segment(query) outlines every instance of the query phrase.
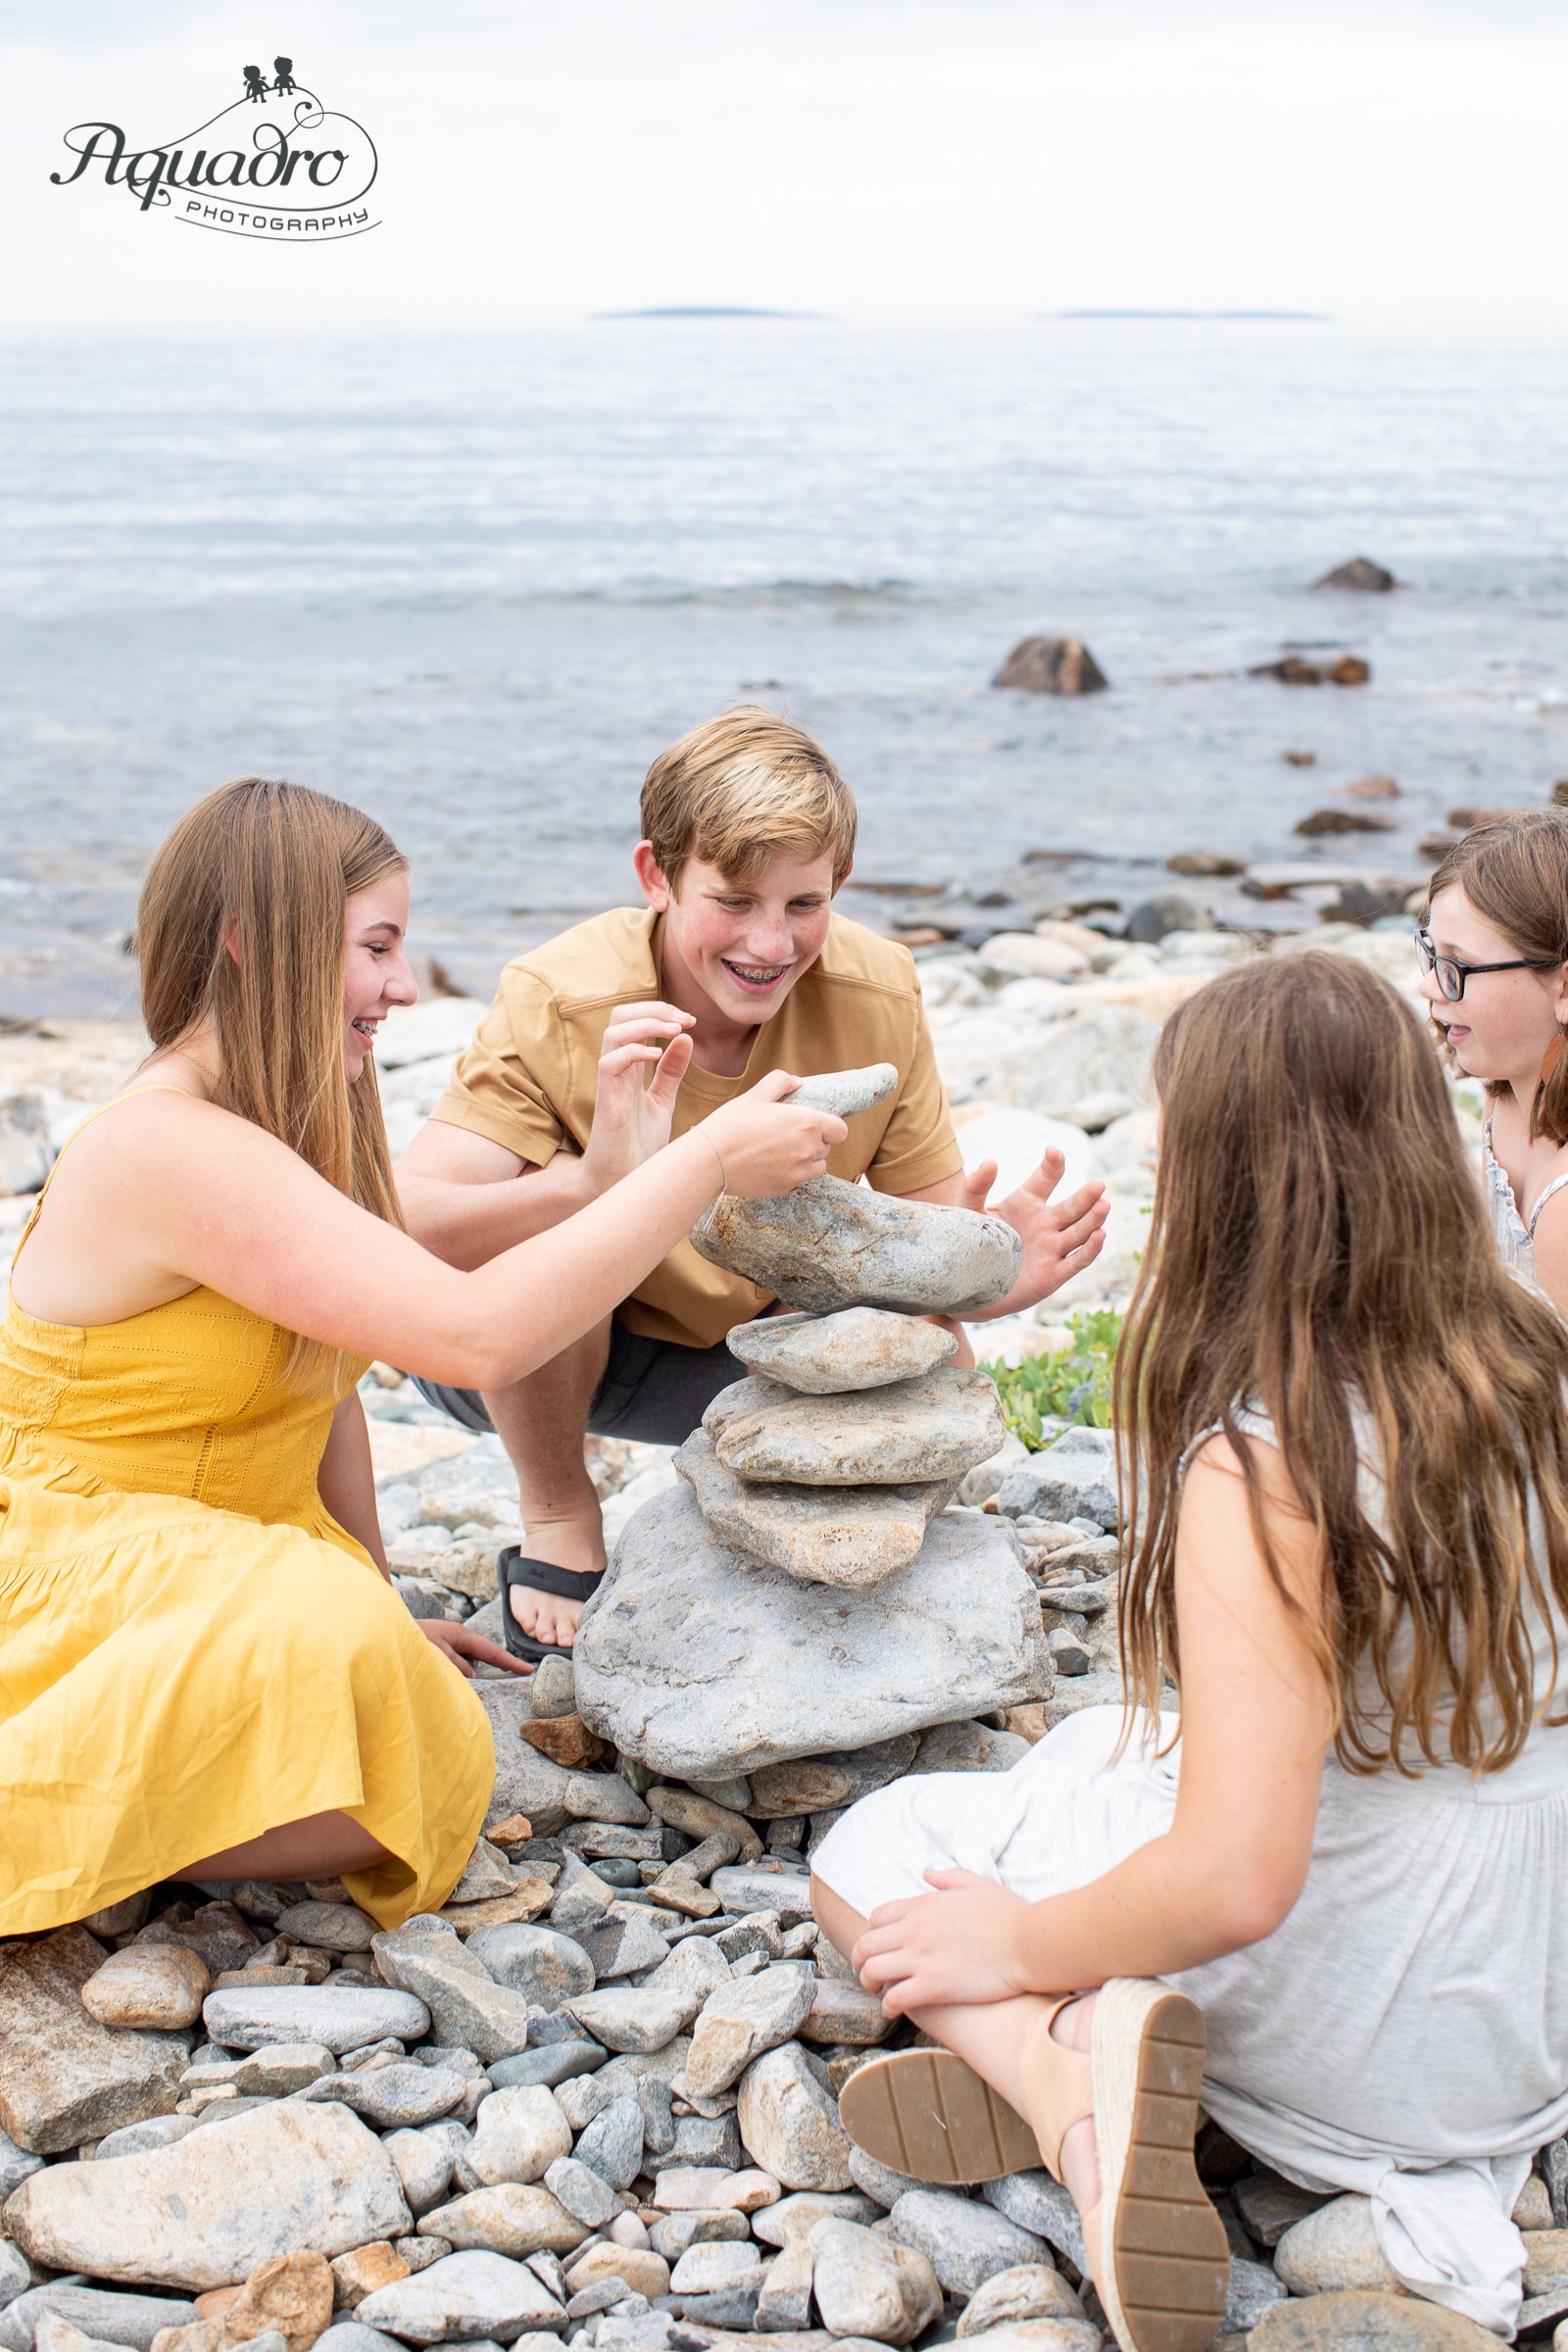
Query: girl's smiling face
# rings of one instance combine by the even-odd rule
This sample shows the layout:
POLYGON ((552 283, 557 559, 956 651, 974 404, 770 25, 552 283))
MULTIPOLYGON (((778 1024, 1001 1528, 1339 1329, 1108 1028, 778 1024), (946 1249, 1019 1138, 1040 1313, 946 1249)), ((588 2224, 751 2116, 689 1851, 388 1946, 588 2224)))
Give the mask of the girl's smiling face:
MULTIPOLYGON (((1480 973, 1466 978, 1463 995, 1456 1003, 1444 998, 1435 972, 1424 974, 1420 987, 1433 1018, 1464 1072, 1494 1087, 1514 1083, 1534 1089, 1544 1056, 1568 1017, 1568 965, 1480 973)), ((1459 883, 1442 889, 1432 900, 1429 927, 1437 953, 1470 964, 1512 962, 1522 955, 1519 945, 1479 914, 1459 883)))
POLYGON ((347 898, 344 920, 344 1038, 345 1073, 351 1085, 361 1074, 371 1053, 379 1023, 394 1005, 412 1005, 417 999, 417 986, 406 956, 405 943, 410 911, 410 887, 406 871, 392 871, 347 898))

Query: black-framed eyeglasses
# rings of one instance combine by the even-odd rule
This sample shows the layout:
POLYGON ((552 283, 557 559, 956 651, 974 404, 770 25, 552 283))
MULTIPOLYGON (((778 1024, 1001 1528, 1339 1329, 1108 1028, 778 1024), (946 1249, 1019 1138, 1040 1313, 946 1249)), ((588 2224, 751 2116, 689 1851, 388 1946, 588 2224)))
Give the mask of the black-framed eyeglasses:
POLYGON ((1429 930, 1420 927, 1414 934, 1416 950, 1423 973, 1436 973, 1441 994, 1448 1002, 1462 1001, 1467 978, 1475 975, 1518 969, 1546 970, 1556 966, 1534 959, 1520 958, 1485 963, 1466 962, 1454 957, 1439 955, 1429 930))

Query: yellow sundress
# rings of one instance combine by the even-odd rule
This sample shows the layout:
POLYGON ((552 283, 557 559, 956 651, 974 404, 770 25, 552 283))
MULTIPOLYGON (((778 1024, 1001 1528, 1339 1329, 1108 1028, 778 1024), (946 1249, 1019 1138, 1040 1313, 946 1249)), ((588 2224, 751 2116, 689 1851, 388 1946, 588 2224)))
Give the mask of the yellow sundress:
MULTIPOLYGON (((281 1377, 292 1335, 206 1287, 115 1323, 82 1329, 36 1321, 10 1299, 0 1331, 0 1936, 72 1923, 204 1856, 325 1809, 350 1813, 398 1859, 346 1879, 354 1897, 384 1927, 445 1900, 469 1855, 491 1796, 494 1767, 488 1719, 463 1675, 430 1643, 361 1546, 324 1508, 316 1482, 334 1407, 364 1365, 350 1365, 339 1395, 303 1395, 281 1377)), ((31 1235, 47 1183, 18 1248, 31 1235)))

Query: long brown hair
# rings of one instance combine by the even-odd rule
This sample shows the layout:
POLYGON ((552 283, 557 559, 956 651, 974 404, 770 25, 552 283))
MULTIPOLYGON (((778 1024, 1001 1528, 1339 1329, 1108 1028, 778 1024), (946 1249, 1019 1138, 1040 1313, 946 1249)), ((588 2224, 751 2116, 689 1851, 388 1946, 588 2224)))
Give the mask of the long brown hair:
MULTIPOLYGON (((344 911, 347 898, 408 863, 379 823, 343 802, 290 782, 247 778, 218 787, 183 815, 153 857, 139 897, 135 932, 144 1020, 156 1051, 173 1047, 204 1020, 211 1020, 221 1071, 214 1100, 281 1140, 330 1184, 379 1218, 402 1224, 372 1058, 351 1086, 343 1056, 344 911)), ((302 1340, 290 1358, 290 1374, 339 1375, 338 1352, 302 1340)))
POLYGON ((1416 1014, 1383 978, 1349 959, 1312 952, 1232 970, 1196 993, 1167 1022, 1153 1059, 1163 1132, 1151 1236, 1117 1365, 1117 1422, 1135 1548, 1118 1603, 1123 1653, 1138 1699, 1156 1707, 1163 1672, 1180 1677, 1173 1568, 1183 1457, 1207 1431, 1224 1431, 1246 1468, 1250 1515, 1271 1579, 1307 1631, 1330 1692, 1335 1752, 1350 1771, 1413 1770, 1408 1753, 1494 1772, 1517 1756, 1536 1712, 1527 1608, 1568 1607, 1568 1327, 1500 1266, 1436 1055, 1416 1014), (1285 1469, 1317 1535, 1325 1565, 1317 1616, 1293 1601, 1266 1533, 1260 1486, 1244 1438, 1249 1403, 1271 1417, 1285 1469), (1385 1486, 1376 1520, 1358 1477, 1357 1437, 1385 1486), (1531 1548, 1531 1494, 1539 1501, 1546 1576, 1531 1548), (1368 1704, 1354 1678, 1369 1671, 1378 1695, 1368 1704))
MULTIPOLYGON (((1443 889, 1458 885, 1480 915, 1515 945, 1520 956, 1546 969, 1568 963, 1568 810, 1553 808, 1516 813, 1476 827, 1448 850, 1432 875, 1428 893, 1428 919, 1432 901, 1443 889)), ((1568 1143, 1568 1053, 1552 1054, 1547 1073, 1536 1088, 1529 1110, 1528 1136, 1531 1143, 1543 1135, 1558 1146, 1568 1143)), ((1489 1095, 1501 1090, 1489 1085, 1489 1095)))

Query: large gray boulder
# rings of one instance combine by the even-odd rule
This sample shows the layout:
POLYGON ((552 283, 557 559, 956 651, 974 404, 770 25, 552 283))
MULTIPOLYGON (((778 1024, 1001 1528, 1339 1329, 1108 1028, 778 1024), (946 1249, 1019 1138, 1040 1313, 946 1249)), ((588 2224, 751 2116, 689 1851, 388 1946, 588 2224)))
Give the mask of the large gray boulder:
POLYGON ((956 1479, 996 1452, 1006 1433, 995 1383, 982 1371, 942 1368, 913 1379, 856 1395, 802 1396, 765 1377, 753 1376, 730 1385, 712 1399, 703 1419, 720 1462, 743 1479, 833 1487, 854 1485, 900 1486, 922 1480, 956 1479))
POLYGON ((956 1334, 924 1318, 862 1305, 820 1317, 795 1313, 764 1316, 731 1329, 726 1345, 748 1367, 804 1394, 828 1395, 866 1390, 916 1377, 949 1361, 957 1349, 956 1334))
POLYGON ((811 1586, 734 1551, 710 1530, 685 1485, 642 1505, 621 1534, 603 1584, 584 1609, 573 1656, 582 1719, 625 1753, 662 1774, 710 1781, 794 1757, 865 1746, 894 1735, 1022 1702, 1049 1690, 1051 1677, 1036 1595, 1005 1528, 982 1516, 945 1512, 934 1520, 921 1555, 892 1584, 864 1592, 811 1586))
POLYGON ((963 1313, 992 1303, 1010 1291, 1022 1260, 1022 1238, 998 1216, 877 1194, 868 1188, 824 1175, 787 1194, 755 1200, 722 1194, 694 1228, 691 1240, 703 1257, 770 1291, 790 1305, 819 1314, 865 1304, 916 1313, 963 1313))
POLYGON ((931 1519, 953 1498, 957 1483, 954 1478, 899 1485, 813 1486, 790 1482, 763 1483, 739 1477, 720 1460, 710 1436, 698 1430, 673 1457, 676 1470, 689 1482, 710 1528, 741 1554, 776 1567, 803 1581, 849 1589, 878 1585, 906 1567, 919 1553, 931 1519))

